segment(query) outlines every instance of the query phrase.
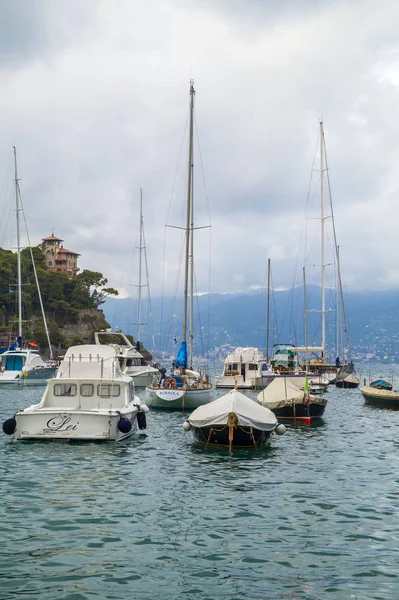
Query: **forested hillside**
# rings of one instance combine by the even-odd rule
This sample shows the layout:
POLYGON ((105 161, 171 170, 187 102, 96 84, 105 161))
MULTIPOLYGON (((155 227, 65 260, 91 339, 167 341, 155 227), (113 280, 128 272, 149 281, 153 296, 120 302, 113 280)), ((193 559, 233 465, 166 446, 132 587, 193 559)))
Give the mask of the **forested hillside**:
MULTIPOLYGON (((72 278, 61 272, 51 272, 46 269, 42 252, 40 247, 34 247, 32 251, 48 326, 52 344, 63 347, 72 343, 84 343, 92 340, 91 332, 107 325, 102 312, 98 310, 109 294, 117 295, 117 290, 106 286, 108 281, 101 273, 85 270, 72 278), (67 330, 71 328, 72 338, 67 330)), ((0 328, 1 344, 5 345, 15 338, 17 331, 18 311, 17 256, 14 252, 0 249, 0 328)), ((22 313, 24 337, 33 338, 43 349, 48 346, 45 334, 39 298, 30 249, 26 248, 21 251, 22 313)))

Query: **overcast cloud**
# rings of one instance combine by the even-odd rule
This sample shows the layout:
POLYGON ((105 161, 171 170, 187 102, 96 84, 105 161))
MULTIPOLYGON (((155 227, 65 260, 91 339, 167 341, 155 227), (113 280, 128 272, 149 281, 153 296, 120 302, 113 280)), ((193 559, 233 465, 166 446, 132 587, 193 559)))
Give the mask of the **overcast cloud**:
MULTIPOLYGON (((111 285, 135 293, 128 285, 137 279, 138 214, 140 187, 144 190, 144 220, 152 294, 161 293, 163 271, 166 289, 173 290, 181 249, 181 232, 169 228, 166 233, 166 265, 164 261, 165 222, 178 226, 184 223, 185 180, 189 78, 195 79, 197 124, 204 177, 203 181, 199 150, 196 142, 196 225, 208 225, 208 204, 212 228, 199 231, 196 237, 196 273, 198 290, 208 290, 208 263, 211 239, 212 292, 248 290, 265 284, 267 257, 272 258, 274 286, 283 287, 292 285, 321 115, 324 121, 336 224, 344 280, 350 289, 399 288, 396 251, 399 190, 399 42, 399 4, 394 1, 363 0, 350 2, 302 0, 281 3, 256 0, 94 0, 58 2, 47 0, 4 0, 0 4, 0 200, 3 217, 0 238, 5 248, 15 247, 15 233, 7 217, 12 196, 12 145, 17 145, 21 186, 31 239, 34 244, 52 232, 64 239, 66 247, 81 253, 80 266, 105 273, 111 285)), ((319 173, 314 173, 314 211, 317 215, 319 173)))

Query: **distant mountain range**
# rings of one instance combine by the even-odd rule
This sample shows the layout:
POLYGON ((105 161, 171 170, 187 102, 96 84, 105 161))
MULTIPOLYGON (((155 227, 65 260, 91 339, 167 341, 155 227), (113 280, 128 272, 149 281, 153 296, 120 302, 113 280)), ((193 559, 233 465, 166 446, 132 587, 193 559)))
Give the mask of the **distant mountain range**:
MULTIPOLYGON (((247 293, 199 295, 195 301, 195 330, 194 351, 199 357, 208 353, 224 356, 229 348, 239 346, 256 346, 266 351, 266 331, 267 295, 265 290, 247 293)), ((388 357, 399 362, 399 290, 387 291, 345 292, 346 328, 342 318, 339 330, 341 339, 347 337, 344 331, 348 331, 352 355, 367 358, 388 357)), ((269 348, 275 343, 290 343, 301 345, 305 344, 303 287, 290 290, 274 291, 270 294, 269 348)), ((142 305, 142 341, 149 350, 152 343, 149 325, 152 321, 156 350, 172 355, 181 339, 183 302, 179 300, 154 298, 152 302, 152 320, 147 306, 142 305)), ((108 298, 102 308, 112 328, 119 328, 137 338, 137 300, 133 298, 120 299, 108 298)), ((307 344, 316 346, 321 344, 321 294, 319 288, 307 289, 307 344)), ((326 293, 326 344, 331 360, 335 358, 337 330, 334 291, 326 293)))

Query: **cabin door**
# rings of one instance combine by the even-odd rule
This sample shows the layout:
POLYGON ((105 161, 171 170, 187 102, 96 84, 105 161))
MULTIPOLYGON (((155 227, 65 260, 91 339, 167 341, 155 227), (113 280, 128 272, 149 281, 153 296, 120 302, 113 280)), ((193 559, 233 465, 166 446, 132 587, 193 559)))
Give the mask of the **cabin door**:
POLYGON ((241 364, 241 374, 245 382, 245 364, 241 364))

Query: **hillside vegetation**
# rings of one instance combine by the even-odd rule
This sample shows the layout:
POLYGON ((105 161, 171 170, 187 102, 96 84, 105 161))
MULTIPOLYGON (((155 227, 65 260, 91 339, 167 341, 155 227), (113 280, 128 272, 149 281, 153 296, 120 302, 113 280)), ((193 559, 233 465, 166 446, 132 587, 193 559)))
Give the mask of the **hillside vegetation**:
MULTIPOLYGON (((72 278, 61 272, 50 272, 46 268, 40 246, 32 249, 43 303, 52 344, 62 347, 77 343, 93 342, 93 332, 100 328, 109 327, 100 308, 108 295, 118 295, 117 290, 107 287, 107 280, 101 273, 85 270, 72 278)), ((18 323, 17 254, 0 248, 0 328, 1 344, 5 345, 16 337, 18 323)), ((43 323, 39 296, 36 284, 30 249, 21 250, 23 337, 33 339, 44 349, 48 346, 43 323)))

